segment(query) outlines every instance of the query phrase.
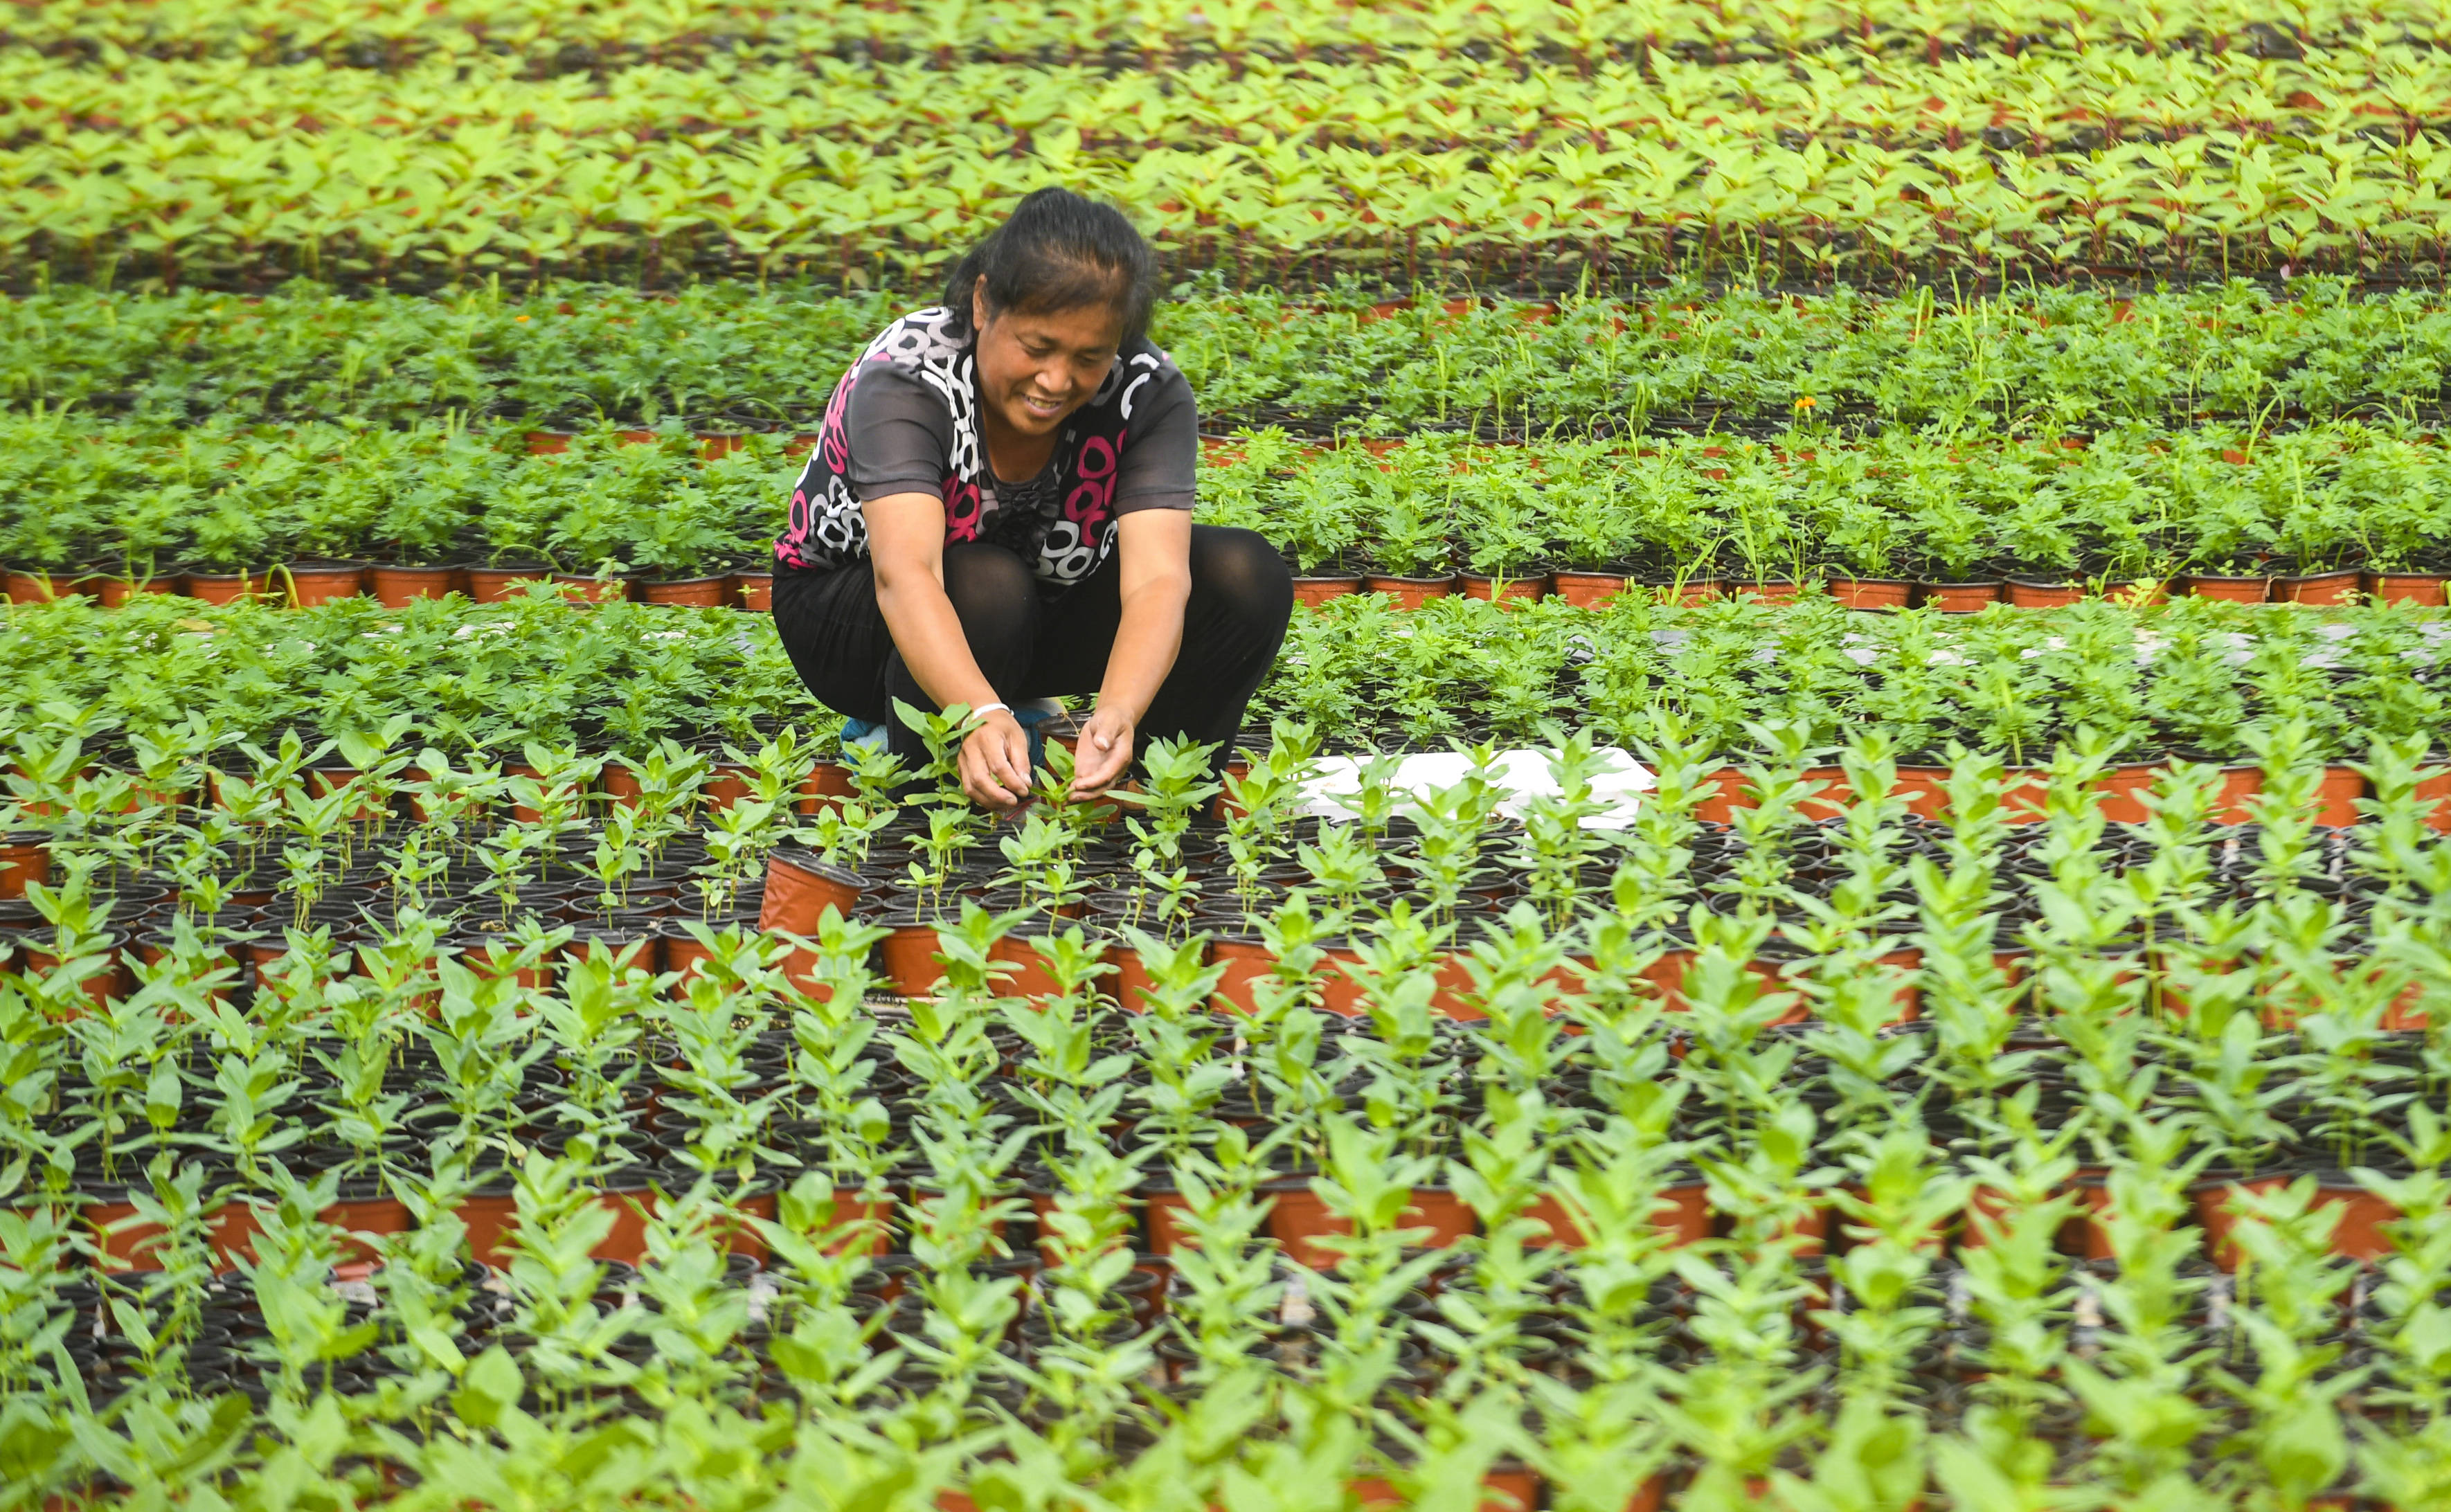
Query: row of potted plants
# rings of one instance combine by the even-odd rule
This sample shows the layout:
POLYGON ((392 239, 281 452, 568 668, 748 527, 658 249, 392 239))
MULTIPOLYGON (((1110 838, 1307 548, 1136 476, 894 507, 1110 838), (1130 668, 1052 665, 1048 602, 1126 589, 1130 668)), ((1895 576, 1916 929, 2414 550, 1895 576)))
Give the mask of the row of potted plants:
MULTIPOLYGON (((1230 822, 1205 826, 1206 754, 1165 747, 1122 818, 1055 800, 994 836, 1002 869, 938 935, 930 985, 892 1016, 873 1008, 883 929, 822 907, 807 930, 700 929, 704 958, 674 966, 522 902, 526 936, 482 952, 435 952, 432 863, 505 846, 567 865, 688 814, 668 783, 575 831, 564 767, 505 794, 538 813, 480 826, 442 776, 370 759, 362 775, 428 818, 381 820, 354 782, 326 795, 357 849, 309 842, 312 784, 258 770, 280 813, 239 821, 205 778, 130 808, 106 774, 19 777, 10 791, 57 880, 32 889, 55 963, 0 969, 0 1043, 13 1063, 0 1125, 16 1184, 0 1223, 1 1362, 18 1412, 59 1441, 29 1474, 45 1494, 141 1494, 176 1477, 238 1493, 308 1467, 363 1496, 449 1497, 694 1426, 743 1463, 821 1465, 890 1504, 993 1505, 1020 1485, 1153 1509, 1306 1475, 1324 1506, 1455 1497, 1486 1507, 1790 1504, 1875 1470, 1888 1506, 2010 1483, 2073 1500, 2182 1476, 2207 1496, 2299 1504, 2356 1493, 2422 1506, 2445 1373, 2431 1342, 2451 1215, 2441 1101, 2451 1069, 2444 872, 2414 744, 2372 749, 2364 825, 2343 845, 2316 826, 2304 729, 2270 729, 2249 829, 2221 826, 2214 773, 2165 777, 2127 828, 2100 753, 2062 749, 2039 795, 1975 756, 1951 768, 1936 820, 1917 817, 1877 736, 1833 754, 1800 746, 1747 774, 1752 805, 1711 817, 1720 759, 1665 720, 1645 753, 1660 782, 1629 832, 1594 832, 1589 743, 1557 752, 1552 794, 1501 817, 1485 769, 1402 815, 1372 786, 1331 826, 1298 814, 1314 738, 1287 727, 1230 787, 1230 822), (295 927, 270 960, 232 969, 208 849, 386 893, 352 962, 295 927), (1312 875, 1265 913, 1278 955, 1236 1011, 1216 1009, 1226 972, 1166 920, 1181 880, 1288 858, 1312 875), (1437 898, 1343 905, 1332 852, 1467 890, 1506 855, 1579 885, 1474 921, 1459 983, 1442 985, 1437 898), (89 912, 179 859, 173 949, 97 1000, 89 912), (1132 859, 1084 892, 1146 903, 1136 995, 1088 948, 1063 870, 1108 850, 1132 859), (1341 1003, 1322 923, 1343 914, 1359 950, 1341 1003), (1716 854, 1738 883, 1735 912, 1694 911, 1716 854), (1811 952, 1766 961, 1762 945, 1791 909, 1811 952), (2042 902, 2002 960, 2009 894, 2042 902), (1912 967, 1881 927, 1893 911, 1913 920, 1912 967), (1670 992, 1657 979, 1681 931, 1693 949, 1670 992), (1009 952, 1049 907, 1062 931, 1009 952)), ((904 775, 879 763, 805 825, 810 849, 873 873, 897 840, 924 876, 979 819, 944 788, 892 803, 904 775)), ((696 1460, 593 1486, 711 1488, 696 1460)))
MULTIPOLYGON (((1507 608, 1454 596, 1399 614, 1379 595, 1353 595, 1296 616, 1277 667, 1258 694, 1249 728, 1282 716, 1306 720, 1338 749, 1443 749, 1450 739, 1540 744, 1547 727, 1589 728, 1613 744, 1642 738, 1655 706, 1674 708, 1715 748, 1741 760, 1761 750, 1753 724, 1794 722, 1826 744, 1857 728, 1880 728, 1912 758, 1961 742, 2029 768, 2079 728, 2090 728, 2128 762, 2249 757, 2241 731, 2257 720, 2306 718, 2324 760, 2353 760, 2374 736, 2440 737, 2446 717, 2441 671, 2451 629, 2404 604, 2310 609, 2181 599, 2154 607, 2100 600, 2014 616, 1856 615, 1819 596, 1778 606, 1742 599, 1685 606, 1630 598, 1592 612, 1555 599, 1507 608)), ((726 744, 749 752, 792 728, 811 752, 836 760, 838 725, 813 706, 763 617, 629 603, 578 604, 537 596, 494 605, 426 599, 394 612, 359 599, 297 612, 145 597, 108 612, 76 600, 7 609, 0 624, 0 715, 9 729, 81 737, 89 756, 135 771, 154 753, 190 751, 201 733, 277 747, 284 732, 400 729, 398 739, 463 760, 518 761, 527 741, 643 761, 665 738, 721 756, 726 744)))
MULTIPOLYGON (((1493 446, 1429 435, 1401 446, 1307 447, 1279 429, 1241 432, 1207 450, 1200 477, 1205 519, 1258 529, 1281 546, 1313 599, 1371 585, 1409 601, 1436 592, 1460 567, 1473 594, 1597 600, 1633 582, 1687 596, 1748 590, 1769 597, 1814 579, 1859 607, 2064 603, 2087 583, 2245 599, 2334 602, 2357 593, 2440 605, 2451 572, 2451 489, 2442 448, 2407 428, 2340 422, 2278 433, 2215 425, 2177 433, 2144 426, 2081 438, 1892 434, 1851 442, 1809 422, 1759 441, 1704 435, 1633 446, 1591 442, 1493 446)), ((390 605, 458 589, 486 602, 524 577, 555 577, 587 593, 678 603, 762 602, 793 457, 810 438, 734 437, 716 444, 679 429, 555 434, 424 425, 404 429, 110 426, 99 434, 49 414, 11 422, 23 481, 0 515, 0 557, 18 602, 77 591, 114 604, 135 590, 182 591, 211 601, 269 593, 301 604, 367 591, 390 605)))
MULTIPOLYGON (((2134 294, 2045 284, 1993 295, 1802 293, 1676 276, 1637 297, 1480 298, 1370 285, 1311 291, 1243 290, 1196 280, 1159 304, 1153 336, 1185 370, 1210 426, 1279 423, 1304 434, 1405 437, 1424 430, 1657 434, 1676 425, 1784 423, 1805 412, 1831 423, 1949 431, 2024 423, 2093 430, 2141 422, 2191 423, 2203 416, 2337 418, 2434 412, 2440 404, 2451 314, 2434 290, 2370 291, 2342 278, 2298 277, 2276 288, 2243 281, 2134 294)), ((197 290, 143 294, 63 285, 0 305, 0 398, 14 405, 175 424, 363 420, 382 426, 486 415, 521 428, 577 431, 606 423, 727 434, 814 431, 838 376, 890 319, 932 298, 924 285, 888 295, 705 280, 658 295, 604 284, 551 283, 516 297, 481 285, 443 299, 293 282, 257 297, 197 290)))

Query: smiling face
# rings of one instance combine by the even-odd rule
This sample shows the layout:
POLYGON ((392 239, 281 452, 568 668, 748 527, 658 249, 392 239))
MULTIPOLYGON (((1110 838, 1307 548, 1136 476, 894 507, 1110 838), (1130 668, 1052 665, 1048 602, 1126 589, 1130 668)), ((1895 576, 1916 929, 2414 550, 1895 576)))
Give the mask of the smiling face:
POLYGON ((983 403, 1011 434, 1033 438, 1047 436, 1096 393, 1116 356, 1122 338, 1123 313, 1101 304, 1050 312, 990 312, 982 290, 973 290, 973 325, 977 332, 978 386, 983 403))

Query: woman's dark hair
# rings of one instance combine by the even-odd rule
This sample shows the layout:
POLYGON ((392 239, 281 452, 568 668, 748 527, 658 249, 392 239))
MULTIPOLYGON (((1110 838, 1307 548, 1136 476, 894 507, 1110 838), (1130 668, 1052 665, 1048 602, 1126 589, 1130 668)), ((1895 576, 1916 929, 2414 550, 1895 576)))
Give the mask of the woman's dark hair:
POLYGON ((1126 343, 1144 335, 1155 298, 1156 257, 1148 244, 1120 210, 1057 187, 1034 190, 1020 201, 1006 222, 958 262, 946 284, 945 304, 962 324, 970 323, 974 287, 982 289, 990 311, 1044 314, 1100 304, 1121 313, 1126 343))

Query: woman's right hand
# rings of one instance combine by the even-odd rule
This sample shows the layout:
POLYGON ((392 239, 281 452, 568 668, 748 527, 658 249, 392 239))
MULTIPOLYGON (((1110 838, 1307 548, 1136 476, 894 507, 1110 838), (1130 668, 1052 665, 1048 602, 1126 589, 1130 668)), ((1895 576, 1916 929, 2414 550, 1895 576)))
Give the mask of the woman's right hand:
POLYGON ((1022 804, 1030 792, 1028 735, 1009 711, 993 709, 964 738, 956 764, 965 794, 983 807, 1006 814, 1022 804))

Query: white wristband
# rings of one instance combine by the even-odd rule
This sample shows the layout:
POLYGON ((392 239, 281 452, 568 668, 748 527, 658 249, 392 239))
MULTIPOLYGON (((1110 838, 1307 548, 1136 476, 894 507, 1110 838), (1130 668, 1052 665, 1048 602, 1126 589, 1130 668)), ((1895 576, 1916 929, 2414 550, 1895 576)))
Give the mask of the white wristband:
POLYGON ((990 713, 1000 711, 1010 714, 1010 709, 1009 705, 999 700, 971 708, 971 714, 973 718, 982 717, 990 713))

